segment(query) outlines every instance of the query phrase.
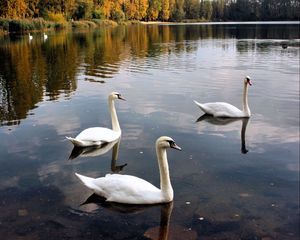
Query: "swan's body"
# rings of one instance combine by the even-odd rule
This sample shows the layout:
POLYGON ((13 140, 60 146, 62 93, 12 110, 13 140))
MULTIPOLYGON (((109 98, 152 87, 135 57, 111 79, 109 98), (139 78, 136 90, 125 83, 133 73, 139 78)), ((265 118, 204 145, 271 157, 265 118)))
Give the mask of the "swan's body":
POLYGON ((251 116, 251 112, 248 103, 247 95, 248 91, 248 84, 252 85, 250 78, 248 75, 245 79, 244 83, 243 98, 243 109, 241 110, 230 104, 229 103, 221 102, 203 103, 203 104, 196 101, 194 101, 197 106, 204 112, 215 117, 232 117, 234 118, 249 117, 251 116))
POLYGON ((43 33, 43 36, 44 40, 47 40, 48 37, 47 34, 43 33))
POLYGON ((115 107, 114 102, 115 99, 120 99, 124 100, 119 93, 115 92, 112 92, 109 96, 108 98, 109 106, 111 114, 112 122, 112 129, 110 129, 102 127, 94 127, 83 130, 82 132, 78 134, 75 138, 67 137, 66 138, 71 141, 74 145, 74 146, 81 147, 95 146, 99 146, 105 143, 112 142, 118 139, 121 135, 121 131, 117 116, 115 107))
POLYGON ((29 40, 30 42, 33 38, 33 37, 29 32, 28 34, 29 40))
POLYGON ((160 173, 160 189, 150 183, 140 178, 130 175, 108 174, 104 177, 94 179, 75 173, 78 178, 89 188, 102 197, 106 198, 106 201, 128 204, 153 204, 169 202, 173 200, 173 189, 170 181, 166 150, 169 147, 176 149, 181 150, 175 143, 173 139, 164 136, 157 139, 156 144, 156 150, 160 173))

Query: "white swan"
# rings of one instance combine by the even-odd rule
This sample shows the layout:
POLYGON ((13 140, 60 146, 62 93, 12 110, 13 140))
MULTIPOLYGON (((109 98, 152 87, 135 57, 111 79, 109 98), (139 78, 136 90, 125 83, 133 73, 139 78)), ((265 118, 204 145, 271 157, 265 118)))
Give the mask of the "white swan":
POLYGON ((201 110, 207 114, 212 115, 215 117, 234 117, 232 118, 239 117, 250 117, 251 115, 250 109, 249 109, 247 96, 248 94, 248 85, 253 85, 249 76, 246 76, 244 81, 243 98, 243 109, 242 111, 234 106, 230 104, 223 102, 219 102, 205 103, 203 104, 198 102, 194 100, 195 104, 198 105, 201 110))
POLYGON ((33 37, 29 32, 28 34, 29 40, 30 42, 33 38, 33 37))
POLYGON ((97 194, 105 198, 109 202, 114 202, 128 204, 153 204, 171 202, 173 199, 173 189, 171 185, 168 165, 166 149, 171 148, 181 150, 181 148, 175 144, 174 140, 170 137, 162 136, 156 140, 156 152, 159 166, 160 176, 160 189, 148 182, 140 178, 130 175, 108 174, 104 177, 96 178, 96 179, 88 177, 75 173, 78 178, 83 182, 83 184, 92 190, 97 194))
POLYGON ((45 33, 44 31, 43 36, 44 40, 47 40, 48 37, 45 33))
POLYGON ((74 138, 69 137, 65 137, 72 142, 75 146, 80 147, 95 146, 99 146, 104 143, 112 142, 118 139, 121 135, 121 131, 116 111, 114 103, 114 100, 117 99, 125 100, 126 99, 122 98, 120 93, 116 92, 112 92, 109 96, 108 98, 109 108, 111 113, 112 123, 112 129, 105 128, 101 127, 96 127, 88 128, 84 130, 78 135, 74 138))

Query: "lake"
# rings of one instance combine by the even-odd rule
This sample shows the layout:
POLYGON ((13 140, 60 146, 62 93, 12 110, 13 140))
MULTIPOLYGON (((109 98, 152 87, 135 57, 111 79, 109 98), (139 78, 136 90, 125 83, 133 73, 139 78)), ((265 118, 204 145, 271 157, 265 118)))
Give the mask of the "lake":
POLYGON ((0 229, 1 239, 194 239, 295 240, 299 237, 299 24, 232 24, 153 25, 134 25, 90 31, 48 33, 48 39, 44 40, 41 33, 33 33, 33 39, 29 40, 27 35, 11 35, 0 38, 0 229), (184 151, 168 150, 169 167, 174 194, 174 203, 154 206, 131 206, 105 203, 94 197, 91 191, 81 184, 74 172, 97 178, 113 172, 141 177, 159 187, 160 182, 154 142, 162 135, 171 136, 184 151), (111 118, 108 108, 107 97, 111 91, 119 91, 127 101, 116 101, 116 108, 122 131, 121 141, 114 145, 107 145, 105 149, 97 149, 75 152, 72 145, 64 136, 75 137, 81 130, 94 126, 111 127, 111 118), (192 100, 202 102, 225 101, 242 108, 243 80, 248 74, 254 83, 249 89, 249 104, 252 114, 251 119, 224 119, 200 118, 203 113, 192 100))

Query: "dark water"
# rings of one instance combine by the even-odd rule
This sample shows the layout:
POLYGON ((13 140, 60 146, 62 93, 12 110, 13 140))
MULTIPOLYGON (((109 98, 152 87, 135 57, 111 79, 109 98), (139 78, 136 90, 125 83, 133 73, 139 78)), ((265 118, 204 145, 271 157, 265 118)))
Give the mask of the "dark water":
POLYGON ((8 36, 0 39, 0 229, 1 239, 156 239, 210 239, 293 239, 299 238, 299 24, 229 25, 132 26, 88 32, 50 34, 45 42, 40 34, 35 34, 30 42, 26 36, 8 36), (172 136, 183 149, 182 153, 170 150, 168 154, 172 184, 175 194, 173 205, 162 205, 147 207, 125 206, 106 204, 94 199, 83 205, 92 192, 85 188, 74 175, 74 171, 89 176, 98 177, 113 171, 142 177, 159 187, 159 177, 154 145, 155 140, 162 135, 172 136), (71 160, 72 146, 64 136, 76 136, 82 129, 93 126, 112 126, 107 104, 107 95, 114 90, 119 91, 128 101, 115 103, 122 130, 122 138, 118 148, 86 152, 71 160), (249 90, 249 103, 252 115, 249 121, 205 119, 197 122, 202 113, 193 102, 227 101, 241 108, 242 82, 245 75, 251 76, 254 84, 249 90))

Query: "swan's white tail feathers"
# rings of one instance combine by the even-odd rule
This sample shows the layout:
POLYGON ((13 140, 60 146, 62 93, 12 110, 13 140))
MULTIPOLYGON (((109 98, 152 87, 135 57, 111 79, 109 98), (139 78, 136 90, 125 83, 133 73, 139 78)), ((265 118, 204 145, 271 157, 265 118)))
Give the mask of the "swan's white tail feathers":
POLYGON ((201 106, 203 105, 195 100, 193 100, 196 105, 201 106))
POLYGON ((71 137, 67 137, 66 135, 66 139, 67 139, 72 142, 74 146, 78 146, 81 147, 85 145, 80 141, 71 137))
POLYGON ((84 185, 91 189, 95 189, 94 178, 89 177, 81 175, 77 173, 74 174, 81 180, 84 185))
POLYGON ((195 100, 194 101, 194 102, 203 112, 207 114, 211 114, 209 110, 209 108, 208 110, 206 106, 205 108, 205 105, 200 103, 195 100))
POLYGON ((195 100, 194 101, 194 102, 198 107, 204 111, 205 111, 204 108, 203 104, 200 103, 195 100))

